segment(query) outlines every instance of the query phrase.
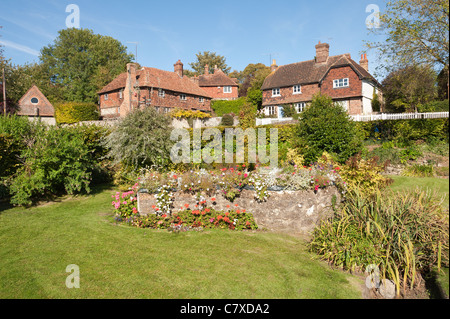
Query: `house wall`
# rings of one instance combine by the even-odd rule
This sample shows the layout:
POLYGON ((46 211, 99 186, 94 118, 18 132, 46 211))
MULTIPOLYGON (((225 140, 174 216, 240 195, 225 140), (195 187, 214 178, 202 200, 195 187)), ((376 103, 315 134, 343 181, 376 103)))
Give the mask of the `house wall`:
POLYGON ((232 100, 238 98, 238 87, 236 86, 232 86, 232 92, 230 93, 224 93, 223 90, 223 86, 212 86, 208 87, 202 86, 201 88, 209 95, 216 99, 232 100))
POLYGON ((182 93, 166 90, 165 90, 165 96, 161 98, 158 94, 159 91, 158 88, 143 88, 140 92, 140 100, 145 99, 151 98, 151 105, 157 107, 179 108, 184 109, 192 109, 210 112, 211 110, 210 104, 212 100, 204 97, 204 102, 199 102, 199 97, 194 95, 186 94, 186 101, 180 100, 180 96, 182 93))
POLYGON ((269 103, 271 105, 275 105, 282 104, 287 99, 294 99, 299 102, 304 102, 311 101, 314 94, 319 93, 320 89, 318 84, 307 84, 301 86, 301 94, 293 94, 293 86, 285 87, 280 88, 280 92, 281 96, 277 97, 272 97, 272 89, 263 91, 263 104, 269 103))
POLYGON ((19 101, 19 111, 16 113, 19 115, 38 116, 54 116, 54 109, 52 105, 46 101, 41 92, 33 88, 19 101), (36 104, 31 103, 32 98, 38 98, 38 103, 36 104))
POLYGON ((327 95, 334 99, 337 98, 356 97, 360 97, 362 94, 362 82, 352 68, 348 66, 344 67, 331 69, 322 81, 321 90, 322 93, 327 95), (344 78, 349 78, 349 86, 344 88, 333 88, 333 80, 341 79, 344 78))

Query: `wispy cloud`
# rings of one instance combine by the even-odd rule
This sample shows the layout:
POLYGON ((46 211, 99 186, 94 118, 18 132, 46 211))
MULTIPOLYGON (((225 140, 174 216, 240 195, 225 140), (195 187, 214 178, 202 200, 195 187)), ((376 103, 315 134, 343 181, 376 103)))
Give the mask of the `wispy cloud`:
POLYGON ((39 56, 40 52, 24 45, 19 44, 11 41, 5 40, 0 40, 0 44, 5 45, 3 46, 7 47, 23 52, 30 54, 30 55, 39 56))

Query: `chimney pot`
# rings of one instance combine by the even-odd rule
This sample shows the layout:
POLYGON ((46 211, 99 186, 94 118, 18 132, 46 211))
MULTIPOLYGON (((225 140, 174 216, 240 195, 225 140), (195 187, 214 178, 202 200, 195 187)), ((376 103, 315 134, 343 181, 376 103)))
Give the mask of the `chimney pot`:
POLYGON ((205 75, 209 75, 209 65, 207 64, 205 65, 205 69, 204 73, 205 75))
POLYGON ((367 71, 369 71, 369 62, 367 58, 367 54, 362 54, 360 63, 359 64, 367 71))
POLYGON ((174 72, 178 74, 181 77, 183 77, 183 64, 179 59, 174 65, 174 72))

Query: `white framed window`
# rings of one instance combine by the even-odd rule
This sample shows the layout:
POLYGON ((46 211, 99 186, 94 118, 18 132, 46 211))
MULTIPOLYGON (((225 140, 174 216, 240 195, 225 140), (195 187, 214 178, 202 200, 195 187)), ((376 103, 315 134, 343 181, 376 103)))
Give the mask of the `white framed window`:
POLYGON ((224 86, 223 89, 223 93, 232 93, 232 87, 230 86, 224 86))
POLYGON ((170 112, 170 108, 168 107, 164 107, 163 110, 164 113, 169 113, 170 112))
POLYGON ((347 78, 342 78, 344 79, 339 79, 333 80, 333 88, 339 88, 348 87, 349 85, 349 79, 347 78))
POLYGON ((266 113, 266 115, 272 115, 276 114, 276 106, 268 106, 266 110, 267 110, 266 113))
POLYGON ((272 96, 281 96, 280 89, 281 88, 275 88, 277 89, 272 89, 272 96))
POLYGON ((119 92, 119 99, 122 99, 123 97, 123 92, 121 89, 119 92))
POLYGON ((165 98, 165 91, 161 89, 159 89, 158 92, 158 97, 165 98))
POLYGON ((204 98, 203 97, 199 97, 199 102, 202 103, 204 102, 204 98))
POLYGON ((105 102, 107 99, 108 101, 109 96, 108 98, 108 94, 105 94, 104 97, 105 102))
POLYGON ((277 96, 281 96, 280 92, 280 88, 276 88, 272 89, 272 95, 273 97, 277 96))
POLYGON ((301 85, 294 85, 293 88, 293 94, 299 94, 303 93, 301 91, 301 85))
POLYGON ((180 94, 180 100, 182 101, 186 101, 186 94, 180 94))
POLYGON ((300 113, 304 111, 306 106, 306 103, 305 102, 301 102, 299 103, 295 103, 294 106, 297 113, 300 113))

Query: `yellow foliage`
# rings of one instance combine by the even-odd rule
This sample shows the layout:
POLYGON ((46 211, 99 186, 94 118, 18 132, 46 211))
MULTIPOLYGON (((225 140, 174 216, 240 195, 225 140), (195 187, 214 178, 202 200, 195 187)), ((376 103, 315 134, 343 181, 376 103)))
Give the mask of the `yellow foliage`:
POLYGON ((185 110, 177 108, 173 110, 170 114, 171 117, 176 118, 196 119, 202 119, 211 118, 211 114, 202 112, 200 111, 185 110))
POLYGON ((290 149, 292 148, 288 149, 286 156, 286 162, 291 162, 298 166, 299 167, 301 167, 304 159, 297 149, 290 149))

